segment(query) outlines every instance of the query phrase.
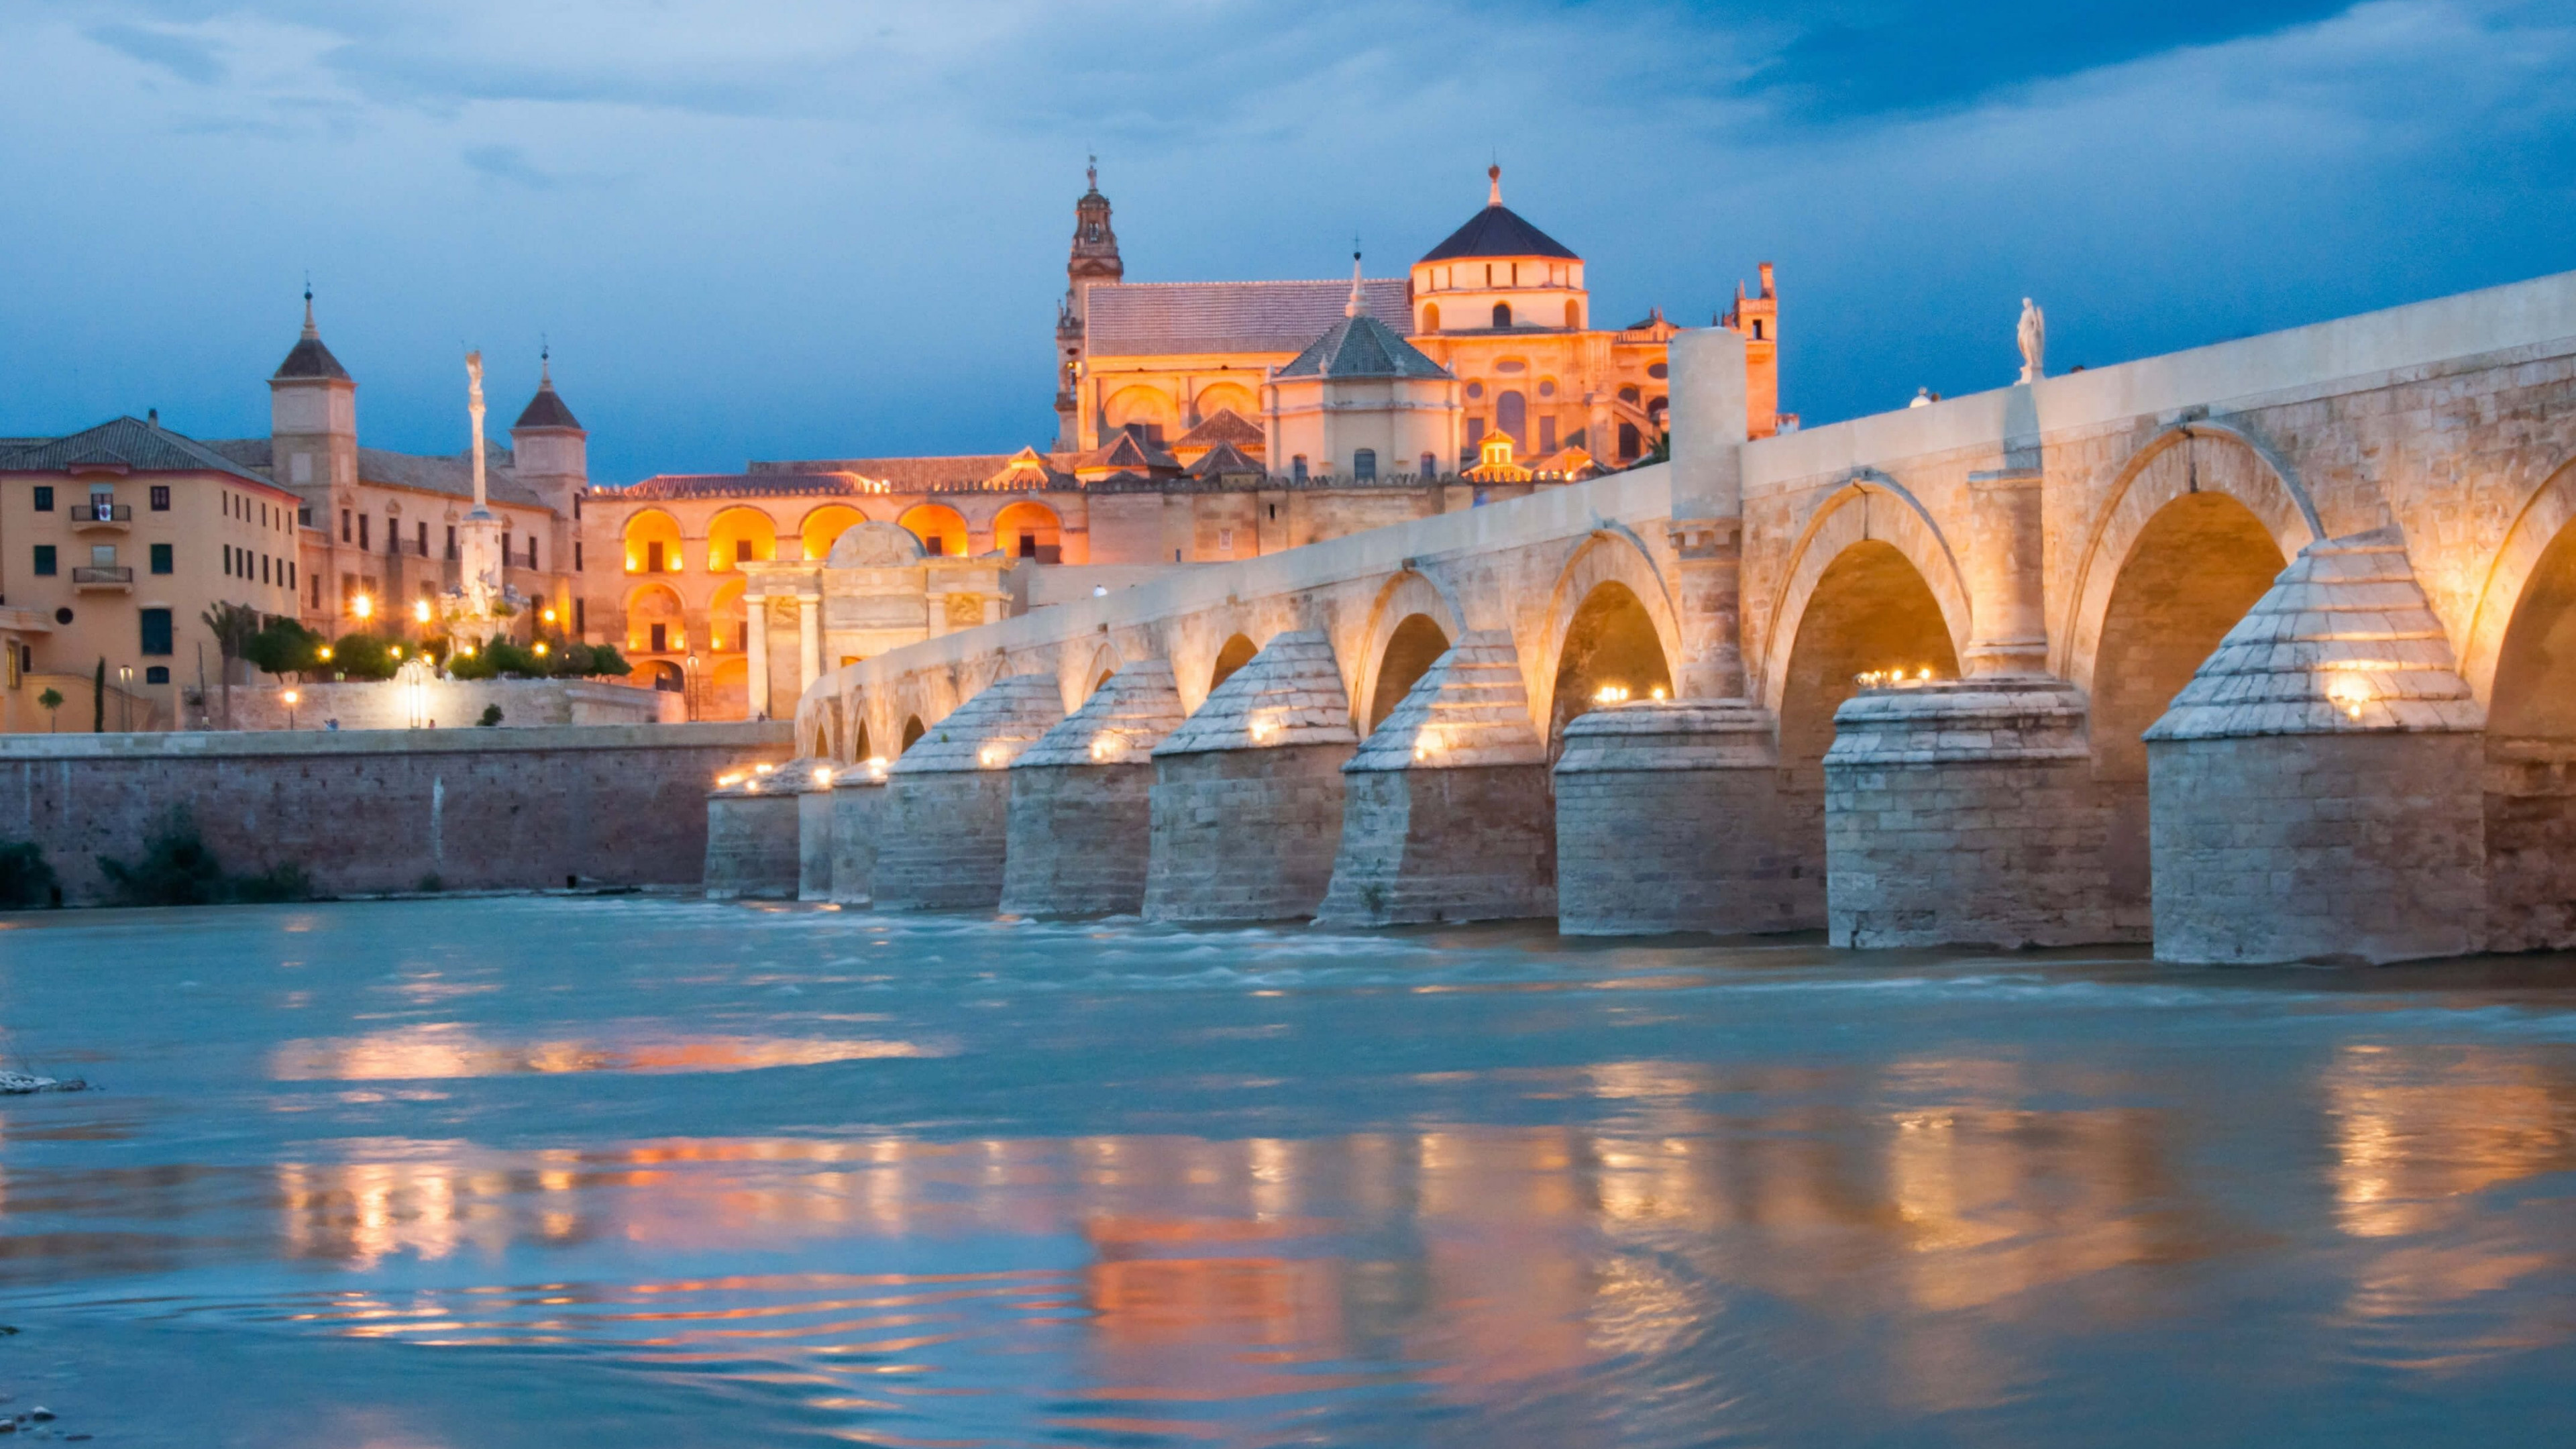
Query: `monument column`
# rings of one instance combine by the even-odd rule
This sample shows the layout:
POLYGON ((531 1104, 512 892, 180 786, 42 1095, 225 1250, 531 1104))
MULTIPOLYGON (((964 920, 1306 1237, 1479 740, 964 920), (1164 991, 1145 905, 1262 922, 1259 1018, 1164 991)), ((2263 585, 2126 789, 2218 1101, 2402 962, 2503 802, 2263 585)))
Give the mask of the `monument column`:
POLYGON ((820 596, 800 593, 797 598, 799 617, 800 674, 799 693, 812 686, 821 673, 820 596))
POLYGON ((747 669, 747 718, 756 720, 769 718, 771 697, 768 652, 768 600, 766 595, 747 593, 745 598, 748 626, 746 631, 747 669))
POLYGON ((1962 660, 1963 672, 1972 677, 2045 675, 2048 643, 2044 613, 2044 539, 2042 454, 2033 383, 2025 381, 2012 388, 2006 398, 2004 468, 1969 473, 1971 495, 1968 581, 1973 632, 1962 660))

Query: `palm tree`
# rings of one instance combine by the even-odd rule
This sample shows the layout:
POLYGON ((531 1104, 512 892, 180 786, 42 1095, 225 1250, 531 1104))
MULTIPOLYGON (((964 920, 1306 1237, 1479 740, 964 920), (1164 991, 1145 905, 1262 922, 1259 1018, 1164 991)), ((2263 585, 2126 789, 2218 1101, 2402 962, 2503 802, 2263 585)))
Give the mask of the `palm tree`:
POLYGON ((252 640, 262 629, 262 618, 256 610, 234 603, 218 602, 203 612, 201 619, 214 635, 224 664, 221 673, 224 727, 229 730, 234 725, 230 702, 230 662, 244 656, 252 640))

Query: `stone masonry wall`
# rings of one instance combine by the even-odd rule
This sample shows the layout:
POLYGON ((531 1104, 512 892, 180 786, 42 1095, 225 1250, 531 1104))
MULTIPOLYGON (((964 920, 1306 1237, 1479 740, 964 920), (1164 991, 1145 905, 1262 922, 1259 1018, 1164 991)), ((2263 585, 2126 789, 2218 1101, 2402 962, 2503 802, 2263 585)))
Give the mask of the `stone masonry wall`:
POLYGON ((1556 911, 1554 805, 1545 764, 1349 771, 1341 844, 1326 899, 1317 917, 1325 923, 1367 926, 1554 916, 1556 911))
POLYGON ((1002 894, 1008 835, 1010 771, 995 769, 891 775, 880 808, 870 888, 873 908, 880 910, 994 910, 1002 894))
POLYGON ((484 731, 20 736, 0 739, 0 839, 31 840, 43 849, 72 903, 101 900, 106 890, 97 857, 135 858, 175 805, 187 803, 204 839, 227 869, 244 873, 290 864, 302 866, 322 893, 412 890, 433 874, 450 888, 562 888, 568 878, 598 884, 693 884, 701 879, 706 843, 705 792, 718 773, 788 754, 787 726, 728 724, 484 731))
POLYGON ((2143 903, 2122 900, 2109 889, 2108 819, 2087 760, 2076 759, 1829 766, 1826 821, 1830 936, 1836 946, 1869 948, 1955 944, 2011 948, 2144 940, 2149 928, 2143 903))
POLYGON ((2490 740, 2485 774, 2485 843, 2488 878, 2488 949, 2498 951, 2576 949, 2576 740, 2490 740))
POLYGON ((2156 948, 2160 959, 2192 963, 2250 963, 2307 960, 2380 962, 2474 951, 2483 947, 2486 893, 2480 734, 2466 732, 2314 734, 2149 741, 2156 948))
POLYGON ((834 810, 832 789, 807 787, 799 793, 799 857, 796 895, 799 900, 822 901, 831 899, 835 865, 833 843, 834 810))
POLYGON ((703 887, 708 899, 792 899, 798 891, 800 814, 797 794, 783 790, 766 793, 726 790, 707 795, 703 887))
POLYGON ((1151 846, 1144 914, 1150 919, 1178 921, 1252 921, 1311 918, 1327 893, 1340 838, 1345 798, 1342 765, 1355 750, 1349 743, 1220 750, 1157 757, 1151 797, 1151 846))
POLYGON ((832 791, 831 829, 832 875, 830 901, 842 905, 870 905, 878 821, 884 797, 884 780, 840 781, 832 791))
POLYGON ((1031 916, 1133 914, 1143 910, 1151 846, 1153 765, 1131 764, 1016 766, 1012 769, 1008 858, 1000 908, 1006 913, 1031 916))

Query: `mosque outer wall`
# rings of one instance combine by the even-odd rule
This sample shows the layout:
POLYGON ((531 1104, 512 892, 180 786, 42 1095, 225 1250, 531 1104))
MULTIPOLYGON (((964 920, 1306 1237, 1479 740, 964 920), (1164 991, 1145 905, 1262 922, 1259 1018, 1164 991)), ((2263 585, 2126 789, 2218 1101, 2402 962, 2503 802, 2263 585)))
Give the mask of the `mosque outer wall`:
POLYGON ((174 804, 187 802, 208 846, 229 872, 249 873, 288 863, 305 868, 322 894, 412 890, 434 873, 446 888, 561 888, 569 875, 585 885, 695 885, 704 870, 707 788, 724 770, 787 758, 791 735, 784 722, 470 730, 19 736, 0 738, 0 840, 34 840, 60 877, 68 903, 94 903, 107 893, 98 857, 135 858, 174 804))

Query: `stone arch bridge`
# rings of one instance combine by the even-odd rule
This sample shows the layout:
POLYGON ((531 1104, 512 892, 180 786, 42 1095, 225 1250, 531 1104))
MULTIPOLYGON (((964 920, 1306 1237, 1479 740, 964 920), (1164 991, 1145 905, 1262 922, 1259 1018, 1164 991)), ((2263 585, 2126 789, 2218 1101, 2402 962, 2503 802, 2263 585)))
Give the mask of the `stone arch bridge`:
POLYGON ((1381 922, 1554 914, 1570 932, 1813 930, 1850 944, 2154 942, 2173 960, 2379 959, 2576 944, 2576 274, 2565 274, 1747 442, 1735 335, 1689 332, 1674 344, 1673 462, 1188 574, 949 635, 827 673, 803 696, 796 728, 842 831, 841 895, 903 905, 1381 922))

